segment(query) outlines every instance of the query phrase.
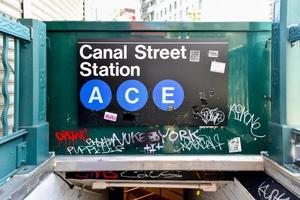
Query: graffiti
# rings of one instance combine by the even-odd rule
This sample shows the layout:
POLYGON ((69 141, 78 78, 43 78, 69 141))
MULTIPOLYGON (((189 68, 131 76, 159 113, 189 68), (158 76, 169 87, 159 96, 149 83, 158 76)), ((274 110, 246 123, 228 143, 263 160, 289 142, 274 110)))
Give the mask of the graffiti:
POLYGON ((95 171, 91 172, 81 172, 69 173, 69 177, 67 178, 82 179, 102 179, 115 180, 119 178, 119 174, 117 172, 107 171, 95 171))
POLYGON ((251 134, 255 137, 262 138, 266 136, 267 135, 259 135, 254 131, 258 130, 261 126, 260 119, 260 117, 255 117, 255 115, 250 113, 245 107, 239 104, 232 104, 231 106, 230 104, 230 109, 229 113, 228 118, 232 115, 234 120, 241 122, 246 126, 250 128, 250 130, 251 134))
POLYGON ((193 115, 195 119, 199 118, 199 116, 206 125, 210 122, 214 125, 217 125, 221 123, 225 120, 225 114, 221 111, 217 109, 219 108, 211 109, 207 108, 203 108, 199 113, 199 110, 193 109, 193 115))
POLYGON ((121 177, 131 179, 148 179, 146 178, 153 179, 167 179, 182 178, 183 176, 177 172, 161 171, 152 171, 148 172, 138 171, 123 171, 125 172, 121 172, 120 175, 121 177))
POLYGON ((199 130, 201 131, 202 130, 209 129, 210 130, 214 130, 218 129, 218 126, 199 126, 199 130))
POLYGON ((111 137, 89 138, 85 140, 85 145, 71 146, 66 148, 67 152, 71 155, 76 154, 105 154, 118 152, 121 153, 127 148, 134 146, 139 147, 147 154, 153 154, 158 151, 164 148, 167 144, 171 144, 174 148, 173 151, 176 152, 196 150, 209 150, 222 151, 222 147, 225 143, 220 142, 219 135, 215 134, 210 136, 198 134, 200 130, 193 131, 186 129, 181 129, 177 131, 169 129, 167 129, 165 133, 161 133, 161 131, 152 131, 148 133, 142 132, 135 132, 127 133, 123 132, 119 137, 116 133, 113 133, 111 137))
POLYGON ((144 148, 146 154, 154 154, 156 151, 164 148, 164 146, 159 143, 155 144, 146 144, 146 146, 144 148))
MULTIPOLYGON (((113 133, 108 136, 100 136, 93 138, 89 136, 87 128, 84 128, 76 130, 64 130, 55 132, 55 137, 59 144, 63 143, 65 144, 66 152, 71 155, 80 155, 85 154, 94 155, 117 153, 121 153, 125 151, 130 151, 133 149, 141 153, 152 155, 164 151, 178 153, 194 151, 222 151, 227 141, 220 141, 227 139, 219 136, 218 130, 220 130, 217 125, 221 123, 225 120, 225 114, 217 108, 213 109, 205 108, 201 110, 196 105, 193 109, 194 118, 200 118, 207 126, 199 126, 199 128, 195 130, 185 129, 178 129, 167 125, 165 130, 151 130, 147 132, 129 132, 113 133), (211 130, 209 133, 204 130, 211 130), (82 141, 79 143, 75 143, 78 141, 82 141)), ((257 131, 261 127, 260 118, 249 112, 249 111, 246 107, 239 104, 232 104, 229 111, 228 118, 232 119, 241 123, 246 126, 254 137, 262 138, 267 135, 258 134, 257 131)))
POLYGON ((299 198, 294 195, 289 189, 282 185, 274 179, 264 172, 240 172, 235 176, 239 181, 248 191, 253 197, 254 199, 263 200, 299 200, 299 198))
POLYGON ((218 151, 216 150, 222 151, 222 146, 225 144, 220 142, 219 135, 217 134, 212 135, 214 136, 209 136, 203 135, 195 136, 195 138, 186 138, 182 140, 181 141, 177 147, 176 145, 173 151, 175 152, 190 151, 193 149, 198 150, 213 150, 218 151))
POLYGON ((71 146, 67 147, 67 151, 71 154, 82 154, 86 153, 91 154, 104 154, 118 152, 123 152, 123 151, 127 145, 128 146, 136 144, 141 145, 141 144, 145 144, 147 140, 146 136, 149 136, 144 132, 135 132, 127 133, 123 132, 121 136, 117 136, 117 134, 113 133, 111 137, 107 137, 95 138, 93 139, 89 138, 85 141, 86 145, 75 146, 71 146))
POLYGON ((279 193, 281 192, 277 189, 269 189, 270 185, 268 183, 267 185, 265 181, 263 182, 262 182, 258 188, 258 193, 260 197, 266 200, 290 200, 290 197, 286 197, 286 194, 284 193, 279 193))
POLYGON ((134 171, 102 171, 80 172, 66 172, 65 177, 68 179, 86 179, 109 180, 202 180, 200 181, 209 180, 228 180, 232 181, 235 174, 234 172, 218 172, 196 171, 160 171, 162 170, 154 171, 142 171, 136 170, 134 171))
POLYGON ((85 141, 90 137, 88 133, 88 129, 86 128, 82 129, 76 130, 67 130, 57 131, 55 132, 55 136, 59 143, 65 142, 66 143, 72 141, 73 143, 78 140, 85 141))
POLYGON ((162 134, 161 136, 160 131, 152 131, 154 132, 150 132, 148 133, 148 137, 150 141, 151 142, 158 142, 162 140, 162 134))

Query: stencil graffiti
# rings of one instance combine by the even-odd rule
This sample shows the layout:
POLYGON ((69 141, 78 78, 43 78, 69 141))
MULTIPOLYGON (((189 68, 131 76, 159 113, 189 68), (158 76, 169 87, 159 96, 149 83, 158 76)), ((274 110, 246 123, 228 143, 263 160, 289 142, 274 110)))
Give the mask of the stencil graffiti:
POLYGON ((251 134, 255 137, 262 138, 266 136, 267 135, 260 135, 255 132, 261 127, 260 118, 261 117, 256 117, 255 115, 250 113, 249 110, 246 109, 246 107, 239 104, 233 104, 229 106, 231 107, 230 108, 228 117, 229 119, 231 115, 232 116, 234 120, 241 122, 246 126, 249 127, 251 134))

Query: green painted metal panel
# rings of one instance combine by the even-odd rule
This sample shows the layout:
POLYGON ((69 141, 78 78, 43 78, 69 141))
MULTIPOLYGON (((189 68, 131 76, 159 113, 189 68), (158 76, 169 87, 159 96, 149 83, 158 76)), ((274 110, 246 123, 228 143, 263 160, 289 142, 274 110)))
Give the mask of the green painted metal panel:
POLYGON ((27 146, 27 164, 34 165, 40 164, 49 157, 49 127, 46 121, 46 44, 46 24, 40 21, 29 19, 21 19, 20 22, 24 25, 31 27, 32 33, 32 42, 22 42, 20 46, 20 69, 19 74, 20 90, 19 94, 20 94, 19 100, 20 104, 19 110, 20 114, 19 119, 19 127, 28 131, 26 136, 27 146))
MULTIPOLYGON (((17 161, 18 157, 20 157, 18 150, 18 145, 22 144, 24 142, 27 131, 22 130, 15 133, 1 138, 0 143, 0 185, 4 182, 6 178, 7 178, 19 167, 17 161)), ((26 163, 20 163, 22 165, 26 163)))
POLYGON ((270 115, 270 52, 267 41, 271 36, 271 23, 150 23, 78 22, 47 22, 47 36, 49 40, 49 45, 47 49, 48 81, 48 88, 47 92, 48 98, 48 112, 47 116, 50 123, 50 149, 59 154, 77 155, 86 154, 171 154, 229 154, 228 142, 233 138, 240 137, 242 151, 237 154, 257 154, 266 150, 269 143, 268 132, 268 123, 270 115), (90 39, 118 38, 166 38, 170 39, 187 38, 195 39, 208 38, 226 39, 229 43, 228 84, 228 107, 229 115, 228 126, 215 128, 166 126, 140 127, 78 127, 77 104, 78 95, 77 84, 77 40, 82 39, 90 39), (149 132, 161 133, 162 140, 160 144, 150 145, 143 143, 143 137, 149 137, 149 132))
POLYGON ((288 164, 292 163, 291 144, 291 129, 300 127, 300 119, 299 115, 300 109, 299 99, 300 99, 299 87, 300 81, 299 76, 300 72, 299 63, 300 58, 299 54, 300 44, 299 42, 292 42, 298 39, 298 27, 294 25, 300 22, 300 0, 274 0, 274 8, 272 30, 272 65, 271 69, 272 83, 272 99, 270 131, 269 135, 271 143, 269 150, 269 154, 271 158, 282 164, 288 164))

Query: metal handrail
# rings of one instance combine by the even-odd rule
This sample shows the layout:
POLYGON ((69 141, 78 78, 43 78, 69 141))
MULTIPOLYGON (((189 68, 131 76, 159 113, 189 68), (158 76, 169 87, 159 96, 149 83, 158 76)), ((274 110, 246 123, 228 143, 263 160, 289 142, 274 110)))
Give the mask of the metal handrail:
POLYGON ((0 140, 9 135, 8 113, 10 102, 9 94, 8 89, 8 84, 9 80, 10 70, 14 73, 15 78, 14 83, 14 105, 15 103, 14 110, 14 120, 13 133, 16 133, 19 129, 19 87, 19 70, 20 62, 19 64, 20 45, 20 41, 31 41, 31 29, 17 22, 4 17, 0 15, 0 32, 3 37, 3 47, 1 57, 2 55, 2 62, 4 71, 4 75, 2 85, 2 92, 4 99, 4 104, 3 109, 1 115, 1 120, 3 132, 3 137, 0 136, 0 140), (10 37, 14 39, 14 70, 10 66, 8 60, 9 41, 10 37))

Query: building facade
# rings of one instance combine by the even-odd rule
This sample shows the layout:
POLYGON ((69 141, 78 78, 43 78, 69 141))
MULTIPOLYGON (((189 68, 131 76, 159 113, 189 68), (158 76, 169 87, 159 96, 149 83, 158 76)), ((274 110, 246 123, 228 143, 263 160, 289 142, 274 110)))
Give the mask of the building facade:
POLYGON ((141 19, 144 21, 270 21, 272 18, 272 0, 140 0, 141 8, 141 19))
POLYGON ((202 0, 141 0, 141 19, 144 21, 197 21, 200 19, 201 13, 200 14, 202 4, 202 0))

